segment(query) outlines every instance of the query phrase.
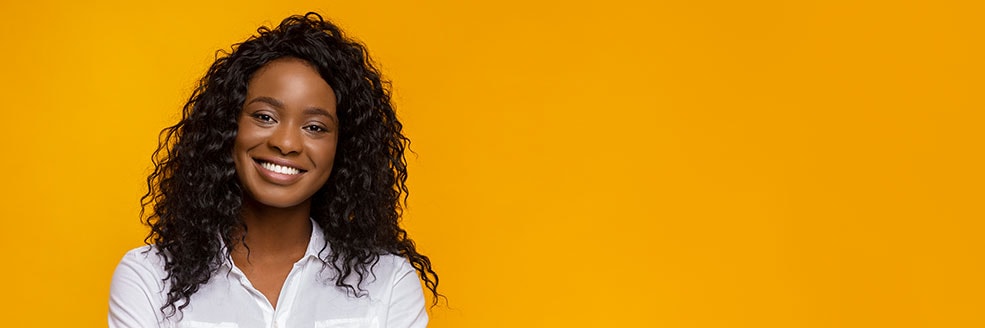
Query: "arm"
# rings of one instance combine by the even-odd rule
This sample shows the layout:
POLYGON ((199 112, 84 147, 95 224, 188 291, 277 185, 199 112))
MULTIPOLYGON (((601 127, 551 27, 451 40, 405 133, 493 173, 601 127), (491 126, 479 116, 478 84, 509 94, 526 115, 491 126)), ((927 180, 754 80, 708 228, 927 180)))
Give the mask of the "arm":
POLYGON ((427 326, 428 320, 428 316, 425 310, 425 301, 422 288, 415 269, 404 259, 401 258, 400 264, 393 281, 392 291, 389 304, 386 327, 391 328, 423 328, 427 326))
POLYGON ((159 309, 162 305, 163 283, 161 278, 157 272, 161 269, 155 269, 153 261, 156 257, 152 250, 145 253, 146 247, 128 252, 117 266, 112 279, 110 290, 108 320, 109 328, 140 327, 161 327, 163 315, 159 309))

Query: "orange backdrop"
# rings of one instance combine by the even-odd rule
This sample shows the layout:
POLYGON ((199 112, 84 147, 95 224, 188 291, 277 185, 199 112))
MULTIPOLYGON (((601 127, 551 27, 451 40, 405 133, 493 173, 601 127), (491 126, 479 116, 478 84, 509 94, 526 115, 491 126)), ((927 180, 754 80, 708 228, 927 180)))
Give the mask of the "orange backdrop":
POLYGON ((451 305, 432 310, 432 327, 985 327, 985 252, 983 197, 983 1, 491 1, 473 4, 456 1, 241 1, 221 3, 202 1, 34 1, 0 3, 0 103, 2 107, 1 149, 0 254, 4 327, 105 326, 108 286, 115 264, 126 250, 141 245, 146 231, 136 215, 158 130, 169 125, 217 50, 244 39, 261 24, 275 23, 287 15, 318 9, 366 44, 394 84, 396 105, 412 141, 410 206, 404 221, 423 252, 432 257, 451 305))

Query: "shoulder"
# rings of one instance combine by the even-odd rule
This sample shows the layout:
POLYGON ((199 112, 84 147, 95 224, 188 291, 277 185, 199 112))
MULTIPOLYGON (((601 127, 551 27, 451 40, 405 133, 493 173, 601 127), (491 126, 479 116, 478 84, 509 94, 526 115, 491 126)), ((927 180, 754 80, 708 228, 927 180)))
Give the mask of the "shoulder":
POLYGON ((155 246, 151 245, 145 245, 138 247, 134 248, 126 252, 123 257, 124 261, 128 260, 147 261, 159 262, 163 263, 164 258, 163 257, 155 246))
POLYGON ((392 254, 384 254, 380 256, 376 265, 373 269, 373 273, 379 276, 386 277, 392 280, 399 279, 409 273, 414 273, 415 269, 411 265, 407 259, 401 256, 392 254))
MULTIPOLYGON (((425 308, 425 300, 420 282, 416 270, 405 257, 397 255, 381 255, 379 263, 384 270, 387 278, 386 289, 384 299, 387 306, 387 327, 426 327, 428 318, 425 308)), ((374 270, 378 274, 382 273, 374 270)))
POLYGON ((393 254, 381 254, 380 257, 379 263, 387 267, 391 268, 395 270, 413 270, 413 268, 410 264, 408 260, 402 256, 393 254))
POLYGON ((132 269, 140 271, 149 271, 149 273, 158 272, 164 272, 164 265, 166 262, 164 255, 160 253, 156 247, 148 245, 149 246, 143 246, 132 249, 125 253, 117 267, 117 272, 122 268, 132 269))
MULTIPOLYGON (((350 275, 345 278, 346 283, 364 290, 375 296, 389 295, 394 287, 398 282, 407 276, 416 273, 415 270, 406 259, 398 255, 386 254, 380 254, 375 262, 372 262, 366 265, 364 274, 360 274, 355 269, 350 275)), ((333 280, 337 279, 338 272, 334 272, 335 277, 330 278, 333 280)))
POLYGON ((164 263, 164 259, 152 246, 143 246, 128 251, 123 257, 115 269, 110 286, 109 323, 111 327, 156 327, 163 321, 159 310, 163 304, 166 293, 164 263))
POLYGON ((421 289, 416 269, 410 263, 407 259, 401 256, 389 254, 387 255, 381 255, 378 263, 373 272, 387 288, 389 293, 393 293, 400 294, 405 292, 414 293, 420 295, 421 289))
POLYGON ((142 289, 157 290, 163 290, 163 278, 167 275, 164 269, 165 259, 154 246, 143 246, 132 249, 125 253, 114 271, 111 287, 115 288, 120 287, 138 287, 142 289))

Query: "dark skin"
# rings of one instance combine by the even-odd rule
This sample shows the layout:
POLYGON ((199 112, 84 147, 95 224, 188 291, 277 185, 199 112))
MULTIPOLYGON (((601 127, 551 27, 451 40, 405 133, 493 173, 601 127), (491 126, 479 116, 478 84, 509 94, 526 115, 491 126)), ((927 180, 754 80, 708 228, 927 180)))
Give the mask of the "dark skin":
POLYGON ((233 248, 231 255, 235 264, 246 276, 257 290, 261 292, 268 300, 272 306, 276 308, 280 292, 287 277, 293 266, 305 253, 312 229, 307 210, 301 208, 282 211, 252 204, 244 207, 244 220, 249 230, 244 242, 250 247, 249 254, 246 248, 239 245, 233 248), (278 218, 273 220, 268 218, 278 218))
POLYGON ((310 65, 298 59, 284 58, 271 61, 256 72, 248 84, 246 100, 240 117, 233 153, 238 178, 244 191, 244 204, 241 212, 247 231, 242 243, 234 244, 231 251, 233 262, 246 276, 253 286, 266 297, 272 307, 276 308, 282 287, 294 264, 305 255, 313 226, 310 220, 311 196, 325 184, 331 172, 338 139, 335 95, 333 90, 310 65))

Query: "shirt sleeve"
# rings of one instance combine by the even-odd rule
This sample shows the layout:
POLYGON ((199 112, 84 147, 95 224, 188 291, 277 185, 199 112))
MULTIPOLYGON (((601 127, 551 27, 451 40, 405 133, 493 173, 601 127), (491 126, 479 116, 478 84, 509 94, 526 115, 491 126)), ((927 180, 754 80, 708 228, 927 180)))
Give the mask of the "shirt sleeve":
POLYGON ((428 323, 428 316, 425 310, 425 301, 420 281, 417 276, 417 272, 406 260, 401 258, 399 268, 396 272, 389 304, 386 327, 389 328, 425 328, 428 323))
POLYGON ((158 272, 162 269, 156 269, 152 260, 156 255, 146 247, 133 250, 127 253, 118 265, 114 273, 110 287, 108 326, 112 328, 162 327, 163 317, 160 308, 163 304, 163 282, 158 272))

